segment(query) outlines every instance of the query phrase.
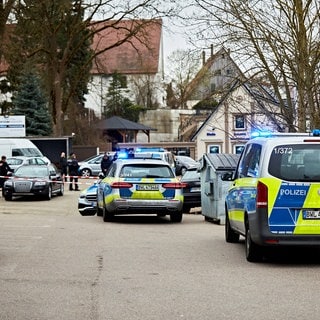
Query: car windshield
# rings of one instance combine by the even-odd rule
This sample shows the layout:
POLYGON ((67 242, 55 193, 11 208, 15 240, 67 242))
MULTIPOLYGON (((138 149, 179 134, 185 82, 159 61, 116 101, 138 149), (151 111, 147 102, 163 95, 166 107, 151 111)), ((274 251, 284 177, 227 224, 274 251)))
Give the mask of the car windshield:
POLYGON ((268 169, 270 174, 281 179, 291 181, 320 181, 320 144, 291 144, 289 145, 282 145, 274 147, 271 156, 268 169))
POLYGON ((127 177, 134 178, 171 178, 175 177, 171 169, 167 165, 151 164, 131 164, 127 165, 124 165, 121 170, 120 175, 120 177, 127 178, 127 177))
POLYGON ((191 164, 195 164, 196 162, 195 160, 190 157, 184 156, 177 156, 177 158, 176 156, 177 160, 183 162, 191 164))
POLYGON ((8 158, 7 161, 8 164, 11 165, 20 165, 24 162, 23 161, 22 159, 14 158, 8 158))
POLYGON ((47 177, 48 175, 48 170, 46 166, 34 166, 36 167, 30 166, 22 166, 17 169, 14 175, 17 177, 34 177, 38 178, 47 177))
POLYGON ((181 179, 181 181, 186 180, 196 180, 200 179, 200 173, 196 170, 187 170, 184 174, 181 179))

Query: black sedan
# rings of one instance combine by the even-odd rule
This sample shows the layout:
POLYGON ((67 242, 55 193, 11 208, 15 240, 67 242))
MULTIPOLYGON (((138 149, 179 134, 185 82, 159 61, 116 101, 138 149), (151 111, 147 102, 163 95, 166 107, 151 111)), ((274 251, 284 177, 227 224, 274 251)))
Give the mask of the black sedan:
POLYGON ((189 213, 191 208, 200 207, 201 207, 201 192, 200 171, 199 173, 197 167, 193 167, 186 170, 180 181, 186 184, 186 187, 183 188, 183 194, 184 198, 183 211, 185 213, 189 213))
POLYGON ((53 163, 48 165, 32 165, 22 166, 16 169, 16 170, 9 179, 5 181, 3 188, 3 195, 6 201, 10 201, 15 196, 40 196, 48 200, 50 200, 54 194, 62 196, 64 192, 64 186, 62 178, 60 173, 53 163))

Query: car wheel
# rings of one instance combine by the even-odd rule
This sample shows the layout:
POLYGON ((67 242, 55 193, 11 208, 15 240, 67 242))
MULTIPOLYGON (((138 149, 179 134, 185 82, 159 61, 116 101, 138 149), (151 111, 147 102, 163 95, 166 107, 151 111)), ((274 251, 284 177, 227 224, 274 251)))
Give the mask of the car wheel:
POLYGON ((60 187, 60 189, 58 193, 59 196, 63 196, 64 194, 64 187, 63 182, 60 187))
POLYGON ((103 216, 103 209, 99 208, 98 204, 96 208, 97 216, 103 216))
POLYGON ((234 231, 231 227, 228 215, 228 212, 226 212, 225 230, 225 238, 226 242, 231 243, 235 243, 239 242, 240 235, 234 231))
POLYGON ((52 189, 51 185, 49 185, 48 190, 48 192, 45 197, 46 197, 47 200, 51 200, 52 196, 52 189))
POLYGON ((105 207, 105 204, 103 207, 102 217, 103 215, 103 221, 105 222, 112 221, 114 216, 113 215, 113 214, 108 211, 105 207))
POLYGON ((83 169, 82 168, 81 172, 80 172, 82 177, 87 177, 91 176, 91 170, 87 168, 83 169))
POLYGON ((187 168, 183 167, 181 169, 181 175, 183 176, 187 170, 187 168))
POLYGON ((170 221, 173 222, 178 223, 182 221, 183 213, 181 212, 176 213, 170 214, 170 221))
POLYGON ((12 201, 12 196, 10 193, 9 195, 5 195, 4 197, 6 201, 12 201))
POLYGON ((245 245, 246 257, 247 261, 252 262, 259 262, 262 260, 263 256, 262 247, 258 245, 252 241, 251 235, 249 227, 248 227, 246 231, 245 245))
POLYGON ((186 206, 184 207, 183 208, 183 212, 186 213, 190 213, 191 207, 186 206))

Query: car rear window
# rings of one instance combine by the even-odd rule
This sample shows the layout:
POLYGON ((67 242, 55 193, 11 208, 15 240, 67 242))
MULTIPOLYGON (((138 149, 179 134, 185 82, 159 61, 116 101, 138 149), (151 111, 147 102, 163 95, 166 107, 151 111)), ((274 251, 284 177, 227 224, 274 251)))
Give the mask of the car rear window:
POLYGON ((164 165, 148 164, 131 164, 129 165, 124 165, 121 170, 120 173, 120 177, 144 178, 171 178, 175 176, 169 166, 164 165))
POLYGON ((199 172, 196 170, 187 170, 184 174, 181 179, 181 181, 186 180, 196 180, 200 179, 200 172, 199 172))
POLYGON ((270 160, 268 170, 270 174, 283 180, 292 181, 320 181, 320 144, 292 144, 288 145, 280 145, 273 148, 270 160))

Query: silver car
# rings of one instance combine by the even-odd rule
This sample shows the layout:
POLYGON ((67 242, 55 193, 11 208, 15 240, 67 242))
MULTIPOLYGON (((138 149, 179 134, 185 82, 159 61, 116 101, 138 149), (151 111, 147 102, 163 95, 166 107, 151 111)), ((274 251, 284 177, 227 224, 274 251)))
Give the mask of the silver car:
POLYGON ((101 161, 103 157, 104 154, 100 154, 91 157, 83 161, 80 161, 79 164, 79 171, 80 175, 84 177, 93 176, 98 176, 98 175, 101 171, 101 161))
POLYGON ((34 157, 18 156, 14 156, 16 157, 11 157, 7 158, 7 162, 11 169, 15 170, 22 165, 46 165, 50 162, 46 161, 43 157, 34 157))

